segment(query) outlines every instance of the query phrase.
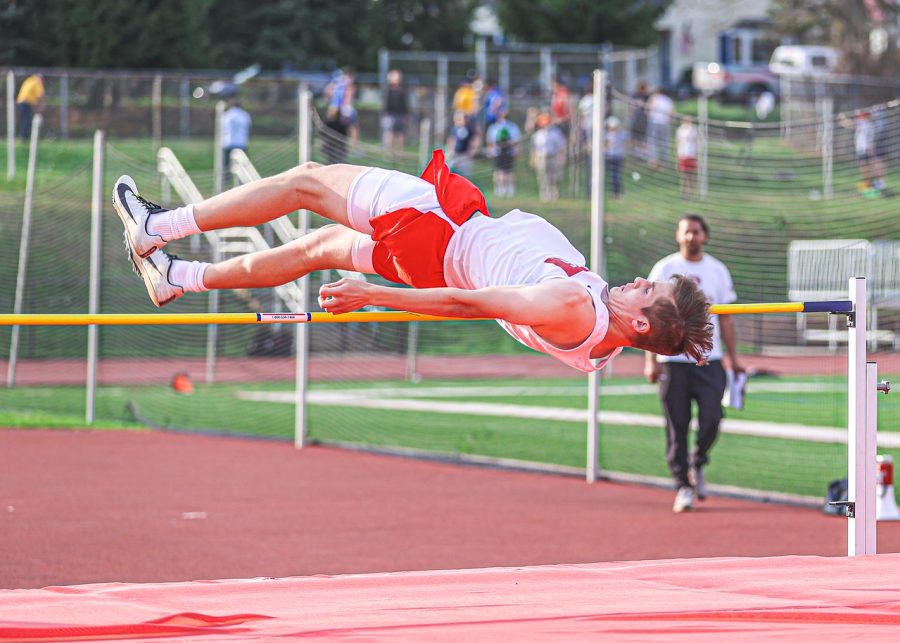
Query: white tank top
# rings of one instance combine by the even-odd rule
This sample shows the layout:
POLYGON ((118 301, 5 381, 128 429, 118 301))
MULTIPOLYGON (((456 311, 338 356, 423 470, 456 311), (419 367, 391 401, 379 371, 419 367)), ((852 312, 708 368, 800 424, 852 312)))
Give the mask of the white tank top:
POLYGON ((589 372, 599 369, 620 352, 621 347, 598 359, 591 359, 590 352, 606 335, 610 323, 607 304, 608 284, 600 276, 585 269, 585 258, 571 244, 561 232, 541 217, 514 209, 501 218, 477 216, 464 223, 450 239, 444 262, 444 277, 448 286, 470 290, 493 286, 534 285, 550 279, 573 279, 583 285, 591 295, 596 313, 594 328, 588 338, 577 347, 567 350, 556 347, 543 339, 530 327, 497 320, 501 327, 517 340, 535 350, 546 353, 579 370, 589 372))

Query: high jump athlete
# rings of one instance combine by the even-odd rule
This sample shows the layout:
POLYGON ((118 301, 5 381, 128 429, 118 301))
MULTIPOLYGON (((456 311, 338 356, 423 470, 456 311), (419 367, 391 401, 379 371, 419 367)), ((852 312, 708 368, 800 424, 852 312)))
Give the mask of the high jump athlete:
POLYGON ((371 304, 419 313, 468 318, 494 318, 516 340, 586 373, 601 368, 627 345, 667 355, 685 353, 700 360, 712 348, 708 301, 692 280, 677 276, 663 283, 639 278, 628 284, 612 288, 599 275, 585 268, 585 259, 557 229, 541 217, 517 210, 492 219, 481 192, 465 178, 450 172, 441 151, 436 151, 421 178, 386 169, 340 164, 325 166, 309 162, 277 175, 234 188, 196 204, 167 210, 139 196, 134 180, 124 175, 114 184, 113 203, 123 225, 131 259, 155 306, 162 306, 189 292, 270 287, 290 282, 318 269, 342 269, 377 275, 413 288, 394 288, 347 277, 320 287, 319 303, 325 311, 340 315, 371 304), (257 226, 298 209, 311 210, 334 222, 282 246, 213 263, 181 260, 161 250, 171 241, 202 232, 238 226, 257 226))

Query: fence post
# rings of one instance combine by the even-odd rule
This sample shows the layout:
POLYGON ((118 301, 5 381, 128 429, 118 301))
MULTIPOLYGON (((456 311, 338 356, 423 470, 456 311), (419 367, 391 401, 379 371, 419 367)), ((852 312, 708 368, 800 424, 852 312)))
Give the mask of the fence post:
POLYGON ((833 169, 833 98, 829 96, 822 99, 822 108, 821 113, 822 125, 822 139, 821 143, 822 147, 823 198, 830 200, 833 196, 832 173, 833 169))
MULTIPOLYGON (((103 179, 105 144, 104 131, 96 130, 94 137, 91 209, 90 255, 89 262, 89 293, 88 310, 89 314, 99 314, 100 285, 101 285, 100 275, 102 248, 101 228, 102 224, 103 179)), ((95 324, 88 326, 86 405, 85 420, 88 425, 93 424, 95 420, 99 332, 99 327, 95 324)))
POLYGON ((709 93, 705 89, 698 98, 698 133, 699 197, 706 198, 708 191, 708 105, 709 93))
POLYGON ((14 71, 8 71, 6 77, 6 99, 7 117, 6 121, 7 131, 7 180, 12 180, 15 176, 16 169, 15 146, 15 77, 14 71))
POLYGON ((500 89, 504 92, 506 96, 509 96, 511 90, 510 79, 510 54, 502 54, 499 56, 498 69, 498 81, 500 89))
POLYGON ((69 78, 68 73, 63 73, 60 79, 60 135, 62 139, 69 139, 69 120, 68 116, 69 98, 69 78))
MULTIPOLYGON (((606 98, 606 72, 596 69, 593 73, 593 97, 591 151, 591 253, 590 264, 592 271, 603 275, 603 269, 605 166, 603 148, 603 126, 605 118, 606 98)), ((598 479, 600 470, 599 461, 599 372, 595 370, 589 374, 588 380, 589 394, 586 479, 590 484, 598 479)))
MULTIPOLYGON (((41 114, 34 114, 32 121, 32 125, 26 183, 26 189, 23 207, 23 217, 20 241, 16 287, 13 314, 22 314, 30 237, 35 173, 37 157, 39 136, 42 120, 41 114)), ((15 382, 20 326, 12 326, 7 378, 7 385, 10 389, 15 386, 15 382)))
POLYGON ((188 138, 190 134, 190 82, 188 78, 182 78, 180 84, 180 133, 183 138, 188 138))
MULTIPOLYGON (((208 324, 207 329, 205 371, 205 383, 210 384, 215 383, 216 379, 217 358, 218 324, 208 324)), ((221 291, 217 290, 209 291, 208 312, 214 314, 219 312, 220 295, 221 291)), ((212 262, 217 263, 222 260, 221 243, 216 243, 212 248, 212 262)))
POLYGON ((476 70, 482 82, 487 79, 487 55, 486 38, 482 36, 476 38, 475 47, 475 58, 476 70))
POLYGON ((542 47, 540 50, 540 63, 541 83, 545 98, 549 98, 552 92, 553 70, 553 62, 552 49, 549 47, 542 47))
MULTIPOLYGON (((294 439, 295 448, 304 448, 306 440, 308 427, 307 404, 306 406, 308 383, 309 351, 309 330, 306 324, 296 324, 295 329, 295 351, 296 355, 295 378, 295 416, 294 439)), ((307 84, 303 83, 298 86, 298 161, 302 164, 311 160, 311 93, 307 84)), ((299 285, 303 307, 309 307, 309 275, 300 278, 299 285)), ((299 213, 298 235, 303 236, 309 232, 309 212, 302 209, 299 213)))
POLYGON ((420 121, 419 130, 419 170, 422 171, 428 164, 432 147, 431 138, 431 121, 426 117, 420 121))
POLYGON ((156 74, 153 79, 152 90, 152 135, 154 147, 154 152, 161 147, 162 129, 162 75, 156 74))
POLYGON ((222 192, 223 184, 223 160, 222 131, 222 117, 225 110, 225 102, 219 99, 215 106, 214 137, 214 157, 213 161, 214 175, 214 194, 218 194, 222 192))
POLYGON ((378 52, 378 78, 380 93, 383 101, 387 95, 388 88, 387 75, 389 71, 390 61, 390 51, 386 48, 380 48, 378 52))
POLYGON ((448 58, 442 55, 438 57, 437 64, 437 81, 435 95, 435 128, 436 138, 439 142, 445 137, 447 130, 447 121, 446 114, 448 91, 448 58))

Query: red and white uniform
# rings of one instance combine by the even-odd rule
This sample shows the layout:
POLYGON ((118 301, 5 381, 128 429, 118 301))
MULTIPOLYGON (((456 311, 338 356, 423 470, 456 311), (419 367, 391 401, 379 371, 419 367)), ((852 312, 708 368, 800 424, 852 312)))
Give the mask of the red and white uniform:
POLYGON ((506 332, 525 345, 548 354, 581 371, 588 372, 601 368, 622 350, 617 349, 598 359, 591 359, 590 352, 605 336, 609 328, 608 285, 602 278, 584 267, 585 259, 555 227, 539 216, 515 210, 500 218, 489 218, 481 192, 465 179, 446 170, 441 152, 436 152, 422 179, 396 172, 372 168, 358 177, 348 195, 348 215, 354 228, 370 236, 361 235, 354 248, 354 262, 359 271, 376 273, 390 280, 420 288, 446 286, 471 290, 494 286, 534 285, 552 279, 572 279, 583 285, 591 296, 596 313, 594 328, 588 338, 577 347, 565 350, 546 342, 530 327, 497 320, 506 332))

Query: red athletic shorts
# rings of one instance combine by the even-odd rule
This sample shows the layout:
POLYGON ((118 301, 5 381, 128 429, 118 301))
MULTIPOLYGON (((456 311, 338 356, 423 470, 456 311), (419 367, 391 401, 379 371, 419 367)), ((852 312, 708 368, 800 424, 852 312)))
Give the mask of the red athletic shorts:
POLYGON ((697 159, 693 157, 678 157, 678 171, 685 173, 697 171, 697 159))
MULTIPOLYGON (((447 247, 455 229, 448 221, 431 211, 424 212, 408 206, 368 219, 373 229, 371 237, 375 243, 372 260, 376 273, 393 282, 406 284, 418 288, 445 287, 443 264, 447 247)), ((436 150, 421 178, 433 185, 440 209, 456 226, 462 225, 476 212, 489 216, 487 207, 483 194, 467 179, 451 172, 446 164, 442 150, 436 150)))

